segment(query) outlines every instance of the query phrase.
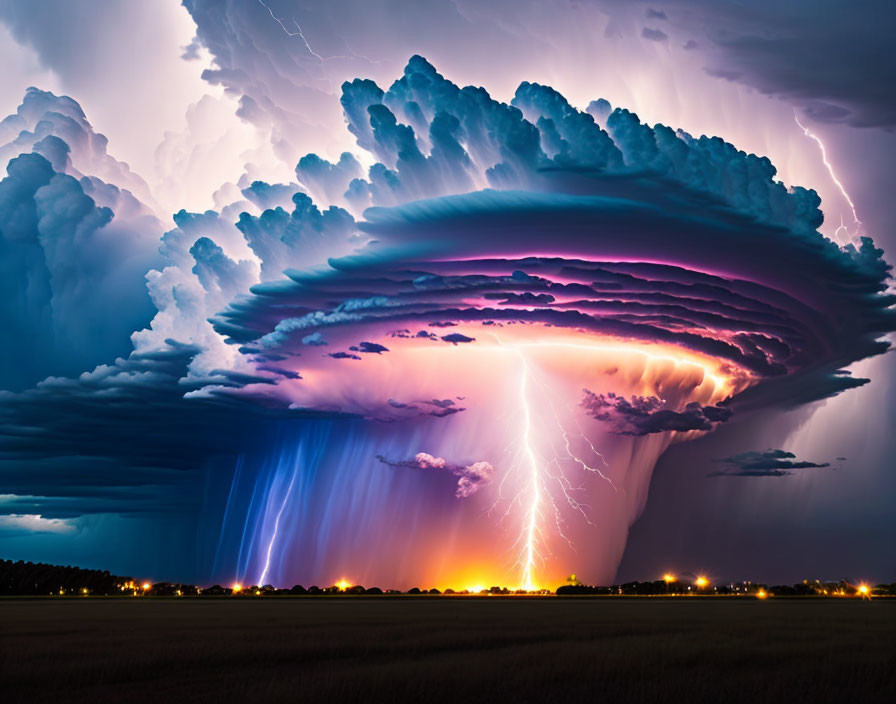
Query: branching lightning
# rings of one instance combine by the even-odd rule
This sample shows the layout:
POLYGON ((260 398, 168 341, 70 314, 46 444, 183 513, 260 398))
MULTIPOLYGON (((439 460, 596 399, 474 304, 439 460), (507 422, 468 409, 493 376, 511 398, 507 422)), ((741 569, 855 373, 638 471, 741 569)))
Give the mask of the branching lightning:
POLYGON ((339 55, 325 57, 314 51, 306 37, 302 28, 294 16, 290 18, 292 23, 295 27, 295 31, 290 31, 283 19, 274 14, 273 10, 262 0, 257 0, 259 4, 267 10, 270 15, 279 25, 288 37, 299 37, 302 41, 308 53, 316 59, 320 66, 321 72, 324 78, 329 81, 326 71, 325 61, 336 59, 359 58, 371 64, 378 64, 379 62, 357 53, 343 40, 351 56, 339 55))
POLYGON ((589 524, 593 525, 588 514, 589 506, 579 501, 574 495, 584 487, 574 486, 563 469, 563 462, 570 462, 584 470, 598 475, 616 490, 611 480, 603 470, 607 468, 606 460, 585 435, 574 416, 573 409, 567 407, 575 425, 575 431, 570 430, 558 411, 551 390, 538 379, 528 360, 522 345, 506 346, 498 339, 498 344, 517 355, 520 363, 518 390, 521 429, 514 457, 499 486, 498 497, 491 511, 503 500, 503 487, 511 476, 522 477, 522 485, 508 503, 500 521, 506 520, 516 505, 524 509, 524 516, 521 531, 512 549, 518 551, 516 565, 521 571, 520 583, 523 590, 532 591, 537 589, 536 570, 544 560, 547 550, 542 522, 545 514, 553 516, 555 532, 574 550, 573 544, 564 532, 561 509, 556 500, 564 501, 589 524), (534 428, 534 393, 543 396, 547 403, 540 406, 549 409, 563 442, 559 448, 549 441, 551 457, 546 457, 539 451, 534 428), (575 453, 571 437, 573 434, 582 439, 603 467, 594 466, 575 453))
POLYGON ((321 67, 321 71, 326 78, 325 60, 336 58, 345 58, 343 57, 329 57, 325 58, 314 51, 305 36, 302 28, 294 17, 291 18, 292 22, 296 28, 296 31, 290 31, 282 19, 276 16, 271 8, 262 0, 257 0, 261 6, 265 8, 272 17, 289 37, 299 37, 310 55, 316 58, 321 67))
MULTIPOLYGON (((795 110, 794 117, 796 123, 806 136, 810 138, 816 142, 819 148, 822 160, 831 178, 837 187, 850 208, 856 233, 863 223, 858 219, 856 208, 854 203, 841 181, 837 177, 832 165, 828 160, 825 146, 820 138, 801 123, 795 110)), ((836 239, 842 230, 849 235, 848 229, 844 226, 842 216, 841 217, 841 223, 834 234, 836 239)))

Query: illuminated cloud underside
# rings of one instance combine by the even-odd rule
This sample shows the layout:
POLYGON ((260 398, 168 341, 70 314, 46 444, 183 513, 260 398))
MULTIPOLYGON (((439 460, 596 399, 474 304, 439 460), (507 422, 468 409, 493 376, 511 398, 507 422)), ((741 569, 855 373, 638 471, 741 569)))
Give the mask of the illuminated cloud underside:
MULTIPOLYGON (((842 249, 819 234, 819 201, 813 190, 783 187, 767 159, 745 154, 722 141, 640 124, 635 114, 597 102, 581 113, 548 87, 523 83, 511 106, 493 101, 483 89, 455 87, 418 56, 387 92, 363 79, 343 85, 342 107, 357 144, 377 161, 366 173, 351 154, 331 165, 310 154, 296 168, 302 186, 335 204, 326 209, 286 185, 255 182, 242 193, 257 208, 199 215, 179 213, 161 248, 170 266, 149 273, 149 292, 158 311, 151 324, 133 335, 135 354, 76 380, 52 379, 6 404, 10 428, 39 401, 49 409, 62 397, 87 409, 103 395, 119 398, 125 421, 150 403, 194 424, 187 447, 196 459, 209 456, 218 441, 237 460, 214 564, 231 566, 241 580, 327 580, 351 568, 353 581, 405 584, 423 580, 457 588, 466 579, 532 587, 553 583, 573 571, 598 581, 612 579, 629 527, 643 507, 654 463, 667 446, 761 408, 807 403, 865 383, 842 371, 849 364, 888 349, 881 337, 896 327, 885 285, 889 269, 869 238, 842 249), (249 439, 265 418, 300 422, 259 449, 249 439), (438 458, 450 472, 409 471, 412 457, 438 458), (475 478, 476 491, 463 491, 458 479, 475 478), (233 435, 243 413, 253 428, 233 435), (248 245, 255 262, 233 254, 248 245), (351 423, 334 442, 335 423, 351 423), (248 486, 251 502, 238 501, 248 486)), ((116 448, 115 460, 139 469, 131 479, 141 486, 191 463, 136 444, 116 448)), ((77 433, 79 420, 65 417, 68 459, 104 454, 77 433)), ((19 429, 4 434, 5 455, 18 462, 37 452, 19 429)), ((30 495, 42 490, 39 476, 26 487, 30 495)))

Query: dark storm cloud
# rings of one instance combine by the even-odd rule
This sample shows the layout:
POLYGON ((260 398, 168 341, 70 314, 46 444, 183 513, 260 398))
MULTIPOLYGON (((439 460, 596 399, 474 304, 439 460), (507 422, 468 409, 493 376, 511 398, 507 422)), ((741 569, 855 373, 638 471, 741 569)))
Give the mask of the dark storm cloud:
POLYGON ((475 339, 460 333, 450 333, 450 334, 442 336, 441 337, 442 340, 456 345, 459 343, 467 343, 474 342, 475 339))
MULTIPOLYGON (((842 250, 819 234, 819 199, 812 190, 782 186, 771 163, 714 137, 697 139, 661 125, 651 128, 623 108, 606 114, 605 129, 549 87, 524 82, 509 105, 493 100, 484 90, 454 86, 421 57, 413 57, 401 78, 385 92, 367 80, 346 83, 342 100, 350 130, 379 159, 362 178, 374 203, 361 224, 341 208, 321 209, 302 191, 291 194, 292 208, 274 207, 258 215, 235 211, 177 214, 159 249, 168 264, 145 277, 158 311, 150 326, 133 334, 137 352, 76 378, 48 380, 32 391, 4 397, 0 417, 0 477, 11 493, 47 502, 43 515, 77 515, 77 510, 115 510, 118 486, 134 486, 135 510, 146 510, 179 493, 158 488, 188 480, 208 456, 232 454, 264 441, 264 422, 326 416, 336 402, 320 388, 321 407, 291 409, 287 390, 315 377, 291 368, 292 360, 345 371, 368 363, 405 336, 411 344, 475 349, 494 328, 472 334, 473 326, 539 326, 651 344, 671 344, 731 364, 760 382, 724 407, 665 408, 659 401, 593 397, 595 409, 628 434, 708 429, 739 410, 818 399, 866 382, 840 372, 845 365, 888 349, 879 337, 896 327, 886 286, 889 268, 870 240, 842 250), (242 238, 261 262, 260 284, 253 263, 232 260, 223 247, 226 238, 242 238), (490 182, 494 189, 468 192, 472 183, 490 182), (313 347, 330 343, 330 355, 313 347)), ((86 208, 86 186, 66 175, 44 203, 57 223, 82 210, 88 221, 104 215, 100 207, 86 208), (82 209, 54 207, 72 201, 82 209)), ((330 164, 308 159, 298 175, 309 189, 335 191, 358 180, 352 160, 330 164)), ((382 401, 390 410, 444 417, 464 410, 452 402, 382 401)), ((260 203, 281 198, 291 189, 252 183, 245 197, 260 203)), ((21 176, 56 178, 48 160, 29 154, 21 176)), ((37 203, 30 186, 15 185, 12 202, 37 203)), ((64 160, 64 151, 49 142, 44 151, 64 160)))
POLYGON ((801 0, 783 3, 770 0, 746 3, 718 2, 711 0, 671 0, 663 4, 671 23, 693 42, 693 35, 707 39, 700 44, 707 51, 707 71, 712 75, 751 86, 762 92, 782 98, 804 109, 812 118, 820 121, 841 122, 860 127, 896 128, 896 101, 889 87, 896 83, 896 56, 892 50, 893 28, 896 24, 896 5, 888 0, 861 0, 855 3, 836 0, 801 0))
POLYGON ((787 476, 793 474, 795 470, 811 468, 823 468, 831 466, 828 462, 820 463, 798 460, 792 452, 776 449, 771 449, 763 451, 749 451, 715 461, 723 464, 723 468, 713 472, 708 476, 729 476, 770 477, 787 476))
MULTIPOLYGON (((278 123, 282 148, 304 135, 320 134, 322 120, 314 114, 331 115, 323 94, 344 75, 366 75, 406 53, 421 49, 419 35, 431 27, 439 27, 438 37, 427 40, 425 48, 436 54, 450 52, 463 41, 465 52, 453 60, 462 66, 487 59, 497 45, 502 56, 523 57, 520 36, 529 44, 542 38, 547 29, 530 27, 519 18, 518 36, 508 32, 506 18, 517 9, 512 2, 470 3, 442 0, 426 3, 404 2, 385 8, 382 3, 339 0, 311 12, 293 2, 274 0, 264 3, 227 0, 183 0, 197 25, 197 38, 216 58, 216 67, 205 72, 206 79, 242 96, 255 107, 246 113, 249 120, 278 123), (294 20, 299 22, 314 48, 314 53, 286 32, 295 30, 294 20), (287 31, 270 14, 287 24, 287 31)), ((891 0, 817 0, 734 2, 711 0, 671 0, 643 3, 615 0, 592 0, 597 9, 609 19, 608 32, 638 32, 648 40, 664 42, 672 35, 687 49, 700 49, 707 72, 786 100, 819 120, 889 128, 896 126, 896 104, 888 87, 896 83, 896 59, 890 50, 896 9, 891 0), (663 29, 641 26, 643 21, 663 23, 663 29)), ((538 0, 534 4, 539 10, 575 16, 575 5, 538 0)))
POLYGON ((668 35, 659 29, 648 28, 646 27, 642 29, 641 36, 646 39, 657 42, 664 42, 668 41, 668 35))
POLYGON ((334 359, 344 359, 359 360, 362 358, 357 355, 342 351, 337 351, 339 352, 329 353, 326 355, 334 359))
MULTIPOLYGON (((200 349, 171 340, 165 349, 144 353, 136 353, 73 379, 49 378, 33 389, 20 394, 0 392, 0 487, 17 498, 0 506, 1 513, 34 513, 49 517, 67 518, 92 513, 168 513, 185 509, 190 500, 183 490, 197 481, 197 473, 209 457, 234 456, 264 443, 277 423, 331 416, 290 411, 267 403, 263 398, 237 399, 224 388, 205 398, 183 398, 206 382, 187 382, 187 368, 200 349)), ((229 372, 219 374, 241 386, 246 381, 229 372)))
POLYGON ((689 403, 680 411, 669 409, 663 401, 656 397, 645 397, 633 396, 628 399, 613 393, 597 394, 585 389, 584 398, 581 404, 587 413, 597 420, 608 423, 616 434, 638 436, 669 431, 685 432, 694 430, 707 431, 712 430, 717 423, 727 421, 732 415, 731 410, 723 406, 704 406, 695 402, 689 403))
POLYGON ((115 211, 101 206, 85 191, 97 188, 89 182, 56 171, 48 160, 36 153, 25 153, 9 161, 5 178, 0 181, 0 345, 0 388, 23 389, 50 374, 73 374, 130 350, 130 332, 148 323, 153 311, 145 286, 144 273, 159 260, 150 241, 142 241, 142 232, 114 223, 115 211))
POLYGON ((383 352, 389 352, 388 348, 378 343, 365 341, 359 344, 358 350, 363 353, 369 353, 380 354, 383 352))
MULTIPOLYGON (((456 87, 420 56, 411 59, 401 79, 384 92, 368 79, 344 84, 342 101, 352 133, 385 163, 370 168, 369 178, 388 172, 392 180, 387 200, 452 191, 474 164, 496 185, 512 183, 529 190, 488 190, 369 209, 359 226, 373 241, 357 253, 329 261, 335 272, 325 277, 289 272, 291 281, 253 288, 254 296, 214 317, 215 328, 244 344, 257 339, 270 351, 297 352, 296 340, 327 329, 387 324, 394 330, 410 330, 425 320, 431 325, 539 323, 638 340, 670 343, 725 360, 769 380, 736 400, 750 408, 770 402, 799 404, 866 383, 840 371, 850 362, 888 349, 879 338, 896 325, 889 296, 881 295, 890 269, 869 238, 841 250, 816 232, 822 220, 816 193, 800 188, 785 189, 768 159, 741 152, 718 138, 695 138, 664 126, 647 127, 630 111, 618 108, 606 116, 606 131, 549 87, 523 82, 509 107, 478 89, 456 87), (454 123, 452 149, 422 151, 423 137, 438 121, 454 123), (622 265, 586 259, 594 253, 609 260, 658 262, 622 265), (500 302, 497 307, 469 304, 476 296, 500 302), (547 250, 555 256, 525 257, 528 252, 547 250)), ((454 344, 472 336, 459 332, 441 338, 454 344)))

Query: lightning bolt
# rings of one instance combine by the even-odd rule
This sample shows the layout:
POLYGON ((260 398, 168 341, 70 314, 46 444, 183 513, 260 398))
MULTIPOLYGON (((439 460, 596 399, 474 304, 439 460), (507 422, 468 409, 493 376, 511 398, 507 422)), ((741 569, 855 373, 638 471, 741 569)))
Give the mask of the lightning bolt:
MULTIPOLYGON (((856 232, 856 234, 863 223, 858 219, 856 208, 854 203, 841 181, 837 177, 833 167, 828 159, 825 146, 820 138, 801 123, 795 110, 794 113, 794 119, 799 128, 803 131, 804 135, 815 141, 819 148, 822 160, 832 180, 837 187, 850 208, 856 232)), ((834 233, 835 239, 842 230, 849 234, 848 229, 844 226, 841 214, 841 224, 834 233)))
POLYGON ((585 435, 575 419, 573 409, 566 405, 575 422, 575 430, 570 430, 558 411, 551 391, 546 384, 540 381, 531 366, 522 345, 505 345, 496 337, 498 345, 515 354, 519 360, 518 396, 520 433, 515 443, 516 447, 513 458, 498 487, 498 496, 489 513, 505 500, 504 487, 510 476, 523 477, 522 487, 508 501, 499 523, 508 518, 517 506, 523 511, 522 529, 511 549, 517 553, 515 567, 520 569, 520 588, 529 591, 537 591, 536 572, 547 550, 542 523, 545 516, 552 516, 556 533, 574 550, 572 542, 564 532, 559 500, 581 515, 589 525, 593 525, 588 514, 589 506, 580 502, 574 494, 585 489, 573 484, 566 475, 562 464, 571 462, 582 469, 597 474, 616 489, 611 480, 600 467, 590 464, 573 450, 572 435, 581 438, 603 467, 607 467, 606 460, 585 435), (539 450, 534 431, 533 398, 536 395, 547 400, 547 405, 540 404, 543 410, 550 413, 557 426, 561 440, 558 446, 551 442, 549 457, 543 456, 539 450))
POLYGON ((260 5, 267 10, 271 17, 276 21, 287 36, 300 38, 309 54, 315 58, 319 63, 322 75, 326 81, 330 80, 326 72, 325 62, 329 60, 336 59, 359 58, 371 64, 379 64, 380 62, 369 58, 352 50, 352 49, 344 39, 341 39, 352 56, 338 55, 325 57, 314 51, 304 34, 303 30, 294 16, 290 18, 292 23, 296 27, 295 31, 290 31, 283 19, 274 14, 273 10, 262 0, 257 0, 260 5))
POLYGON ((529 469, 531 486, 530 490, 531 494, 525 531, 526 535, 523 566, 522 587, 529 592, 537 589, 534 582, 534 571, 537 552, 536 543, 538 532, 538 520, 541 497, 540 478, 536 454, 531 440, 532 421, 528 395, 529 369, 525 357, 521 351, 517 350, 522 363, 522 371, 520 383, 520 400, 523 411, 523 422, 522 443, 524 456, 529 469))
MULTIPOLYGON (((624 491, 616 486, 608 474, 608 462, 584 431, 576 415, 576 409, 564 400, 538 372, 527 354, 528 349, 563 348, 579 350, 614 350, 630 353, 629 348, 607 345, 558 342, 536 342, 506 343, 490 332, 497 346, 514 355, 519 361, 519 373, 516 390, 518 411, 508 413, 505 422, 518 425, 520 434, 503 449, 510 459, 497 487, 497 497, 486 514, 502 511, 497 523, 501 524, 518 511, 522 514, 519 533, 510 550, 516 557, 513 568, 520 571, 520 588, 530 591, 537 590, 537 571, 550 551, 546 541, 548 533, 544 522, 553 518, 553 530, 575 551, 575 547, 564 531, 562 508, 565 504, 589 525, 594 525, 590 515, 591 507, 579 500, 576 495, 586 487, 573 484, 570 472, 575 470, 595 474, 617 491, 624 491), (557 426, 551 438, 538 437, 535 422, 546 415, 547 427, 557 426), (506 491, 509 486, 514 487, 512 496, 506 491), (576 448, 584 448, 584 455, 576 448)), ((706 381, 727 394, 733 389, 730 381, 701 364, 706 381)), ((678 363, 681 359, 662 353, 639 351, 647 358, 678 363)))
POLYGON ((310 55, 316 58, 321 68, 321 72, 325 79, 329 80, 326 74, 325 61, 329 59, 338 58, 346 58, 344 57, 329 57, 325 58, 314 51, 304 34, 302 28, 293 15, 291 20, 297 31, 290 31, 282 19, 275 15, 272 9, 262 0, 257 0, 259 4, 267 10, 270 15, 279 25, 288 37, 299 37, 310 55))
POLYGON ((264 585, 266 579, 271 565, 272 551, 278 536, 280 520, 291 495, 296 477, 299 472, 298 467, 292 467, 291 478, 283 498, 275 519, 270 540, 267 547, 266 556, 264 567, 257 581, 257 585, 264 585))

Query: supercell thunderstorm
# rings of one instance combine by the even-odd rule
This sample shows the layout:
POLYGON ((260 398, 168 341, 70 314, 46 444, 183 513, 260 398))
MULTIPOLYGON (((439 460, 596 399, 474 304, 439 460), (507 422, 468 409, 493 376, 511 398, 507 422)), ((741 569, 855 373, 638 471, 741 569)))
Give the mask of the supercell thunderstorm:
MULTIPOLYGON (((164 430, 171 443, 190 438, 177 467, 130 436, 112 458, 131 467, 127 481, 148 487, 201 465, 221 497, 207 512, 216 530, 210 570, 214 577, 277 583, 324 581, 346 574, 366 584, 464 586, 485 581, 530 589, 553 585, 573 571, 597 582, 613 579, 630 526, 643 509, 653 467, 665 448, 764 408, 800 405, 861 385, 844 367, 888 349, 882 338, 896 327, 886 283, 889 269, 869 238, 841 247, 819 234, 822 219, 815 191, 782 185, 768 159, 745 154, 724 141, 641 124, 636 115, 598 100, 580 112, 549 87, 523 82, 510 105, 493 100, 483 88, 458 88, 418 56, 386 92, 367 79, 343 84, 341 104, 359 151, 331 164, 312 154, 299 160, 296 185, 246 182, 234 203, 203 214, 177 213, 174 228, 162 237, 161 264, 137 255, 155 311, 142 329, 126 319, 134 350, 76 379, 50 378, 35 389, 8 395, 0 444, 3 466, 55 456, 106 459, 71 412, 41 429, 34 407, 116 405, 122 419, 148 413, 189 420, 190 431, 164 430), (75 449, 36 447, 34 437, 63 433, 75 449)), ((0 187, 0 198, 30 188, 35 211, 48 206, 40 188, 81 187, 121 222, 141 216, 116 202, 96 183, 63 180, 72 160, 47 155, 60 145, 36 138, 0 187)), ((17 494, 51 499, 40 461, 17 494)), ((56 498, 56 514, 64 516, 65 495, 56 498)), ((91 472, 75 461, 72 472, 91 472)))

